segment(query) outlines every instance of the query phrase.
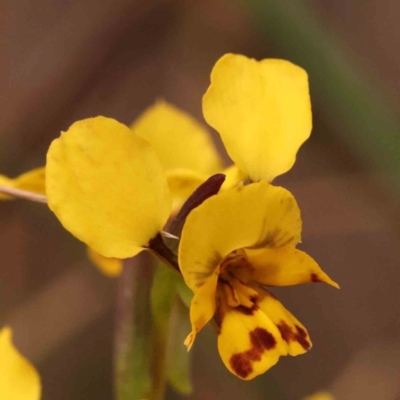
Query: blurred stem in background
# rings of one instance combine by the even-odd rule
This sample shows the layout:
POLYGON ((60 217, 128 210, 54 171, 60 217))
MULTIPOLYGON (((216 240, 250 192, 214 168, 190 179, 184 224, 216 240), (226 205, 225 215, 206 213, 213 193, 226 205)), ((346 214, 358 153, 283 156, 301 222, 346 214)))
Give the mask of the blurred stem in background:
POLYGON ((309 74, 312 93, 320 106, 321 112, 328 123, 337 128, 343 142, 352 147, 355 153, 370 164, 379 172, 384 173, 387 181, 395 190, 397 195, 400 195, 400 143, 399 120, 394 108, 387 99, 388 94, 377 88, 377 84, 357 65, 352 54, 339 39, 330 35, 328 30, 322 25, 321 18, 313 14, 314 10, 305 1, 277 0, 250 0, 243 3, 253 11, 259 28, 287 58, 305 68, 309 74))

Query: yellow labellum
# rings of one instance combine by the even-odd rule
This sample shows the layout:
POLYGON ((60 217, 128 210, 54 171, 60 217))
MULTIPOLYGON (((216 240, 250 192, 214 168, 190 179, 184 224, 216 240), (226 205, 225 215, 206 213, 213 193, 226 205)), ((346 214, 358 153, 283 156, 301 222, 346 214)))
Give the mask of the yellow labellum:
POLYGON ((26 360, 18 351, 14 346, 12 342, 12 331, 8 326, 0 330, 0 400, 39 400, 41 395, 41 386, 40 377, 33 365, 26 360))
POLYGON ((277 176, 286 172, 293 166, 298 149, 310 135, 312 127, 312 119, 307 74, 303 69, 285 60, 269 59, 258 61, 240 55, 226 54, 216 63, 211 74, 211 84, 203 98, 203 113, 206 120, 220 134, 229 155, 241 170, 247 174, 252 181, 266 180, 270 182, 277 176))
POLYGON ((226 307, 224 311, 218 339, 218 349, 223 362, 230 371, 241 379, 249 380, 263 373, 277 363, 280 357, 287 354, 287 344, 282 338, 279 330, 267 315, 257 308, 251 315, 246 315, 234 308, 226 307))
POLYGON ((306 328, 283 306, 279 300, 275 298, 272 294, 265 290, 260 289, 258 290, 259 296, 257 300, 257 304, 260 308, 271 320, 278 328, 282 337, 286 342, 288 346, 288 354, 294 356, 303 354, 313 346, 306 328))
POLYGON ((171 207, 171 199, 162 167, 154 151, 146 141, 136 135, 127 127, 112 119, 100 117, 75 122, 60 138, 53 141, 47 154, 46 177, 46 189, 49 206, 67 230, 94 250, 105 257, 122 258, 130 257, 140 252, 157 233, 161 231, 169 215, 171 207))

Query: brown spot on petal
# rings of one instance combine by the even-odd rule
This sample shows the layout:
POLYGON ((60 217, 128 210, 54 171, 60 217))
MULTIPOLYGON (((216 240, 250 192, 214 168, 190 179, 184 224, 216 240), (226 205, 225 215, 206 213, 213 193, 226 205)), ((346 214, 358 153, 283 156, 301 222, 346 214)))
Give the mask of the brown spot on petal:
POLYGON ((301 346, 306 350, 310 349, 311 345, 308 340, 308 336, 306 331, 302 328, 297 325, 296 326, 297 333, 296 337, 301 346))
POLYGON ((297 342, 306 350, 310 349, 311 345, 309 341, 308 340, 308 336, 306 331, 302 328, 297 325, 294 326, 296 330, 292 329, 289 325, 287 325, 285 321, 281 321, 277 326, 280 332, 283 339, 288 343, 292 341, 296 341, 297 342))
POLYGON ((276 345, 276 341, 273 335, 263 328, 256 328, 254 331, 250 332, 250 337, 252 345, 260 350, 264 349, 269 350, 273 349, 276 345))
POLYGON ((312 273, 311 276, 311 281, 314 282, 322 282, 317 275, 318 274, 312 273))
POLYGON ((252 348, 246 351, 241 353, 237 353, 231 356, 230 360, 230 364, 235 373, 242 378, 246 378, 250 375, 253 370, 252 366, 253 362, 260 361, 261 357, 265 350, 269 350, 273 349, 276 345, 276 341, 272 334, 263 328, 257 328, 249 333, 252 348))
POLYGON ((230 360, 230 364, 232 368, 239 377, 244 378, 245 378, 253 371, 252 366, 252 359, 248 357, 249 356, 245 353, 239 353, 233 355, 230 360))

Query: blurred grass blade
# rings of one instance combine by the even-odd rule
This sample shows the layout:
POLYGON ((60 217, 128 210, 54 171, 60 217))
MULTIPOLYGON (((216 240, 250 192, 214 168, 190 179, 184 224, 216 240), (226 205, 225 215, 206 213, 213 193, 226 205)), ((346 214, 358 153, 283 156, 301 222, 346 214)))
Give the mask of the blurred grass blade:
POLYGON ((254 11, 254 19, 259 22, 258 27, 276 46, 291 61, 304 67, 309 72, 313 101, 317 100, 326 121, 335 126, 343 141, 352 147, 356 154, 372 164, 375 169, 386 174, 389 183, 397 189, 397 194, 400 194, 400 132, 398 116, 388 98, 388 94, 377 88, 377 83, 372 80, 355 61, 354 56, 338 38, 329 33, 325 26, 312 11, 312 4, 304 1, 278 0, 251 0, 244 3, 254 11))

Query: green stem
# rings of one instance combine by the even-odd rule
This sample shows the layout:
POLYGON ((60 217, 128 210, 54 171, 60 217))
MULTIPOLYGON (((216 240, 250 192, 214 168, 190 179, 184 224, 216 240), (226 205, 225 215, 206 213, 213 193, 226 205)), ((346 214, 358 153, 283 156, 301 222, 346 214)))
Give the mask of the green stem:
POLYGON ((115 388, 115 400, 142 399, 151 389, 151 354, 152 320, 151 316, 150 293, 153 276, 153 268, 149 265, 150 259, 149 255, 143 253, 133 259, 125 260, 118 290, 116 317, 114 370, 115 388))

